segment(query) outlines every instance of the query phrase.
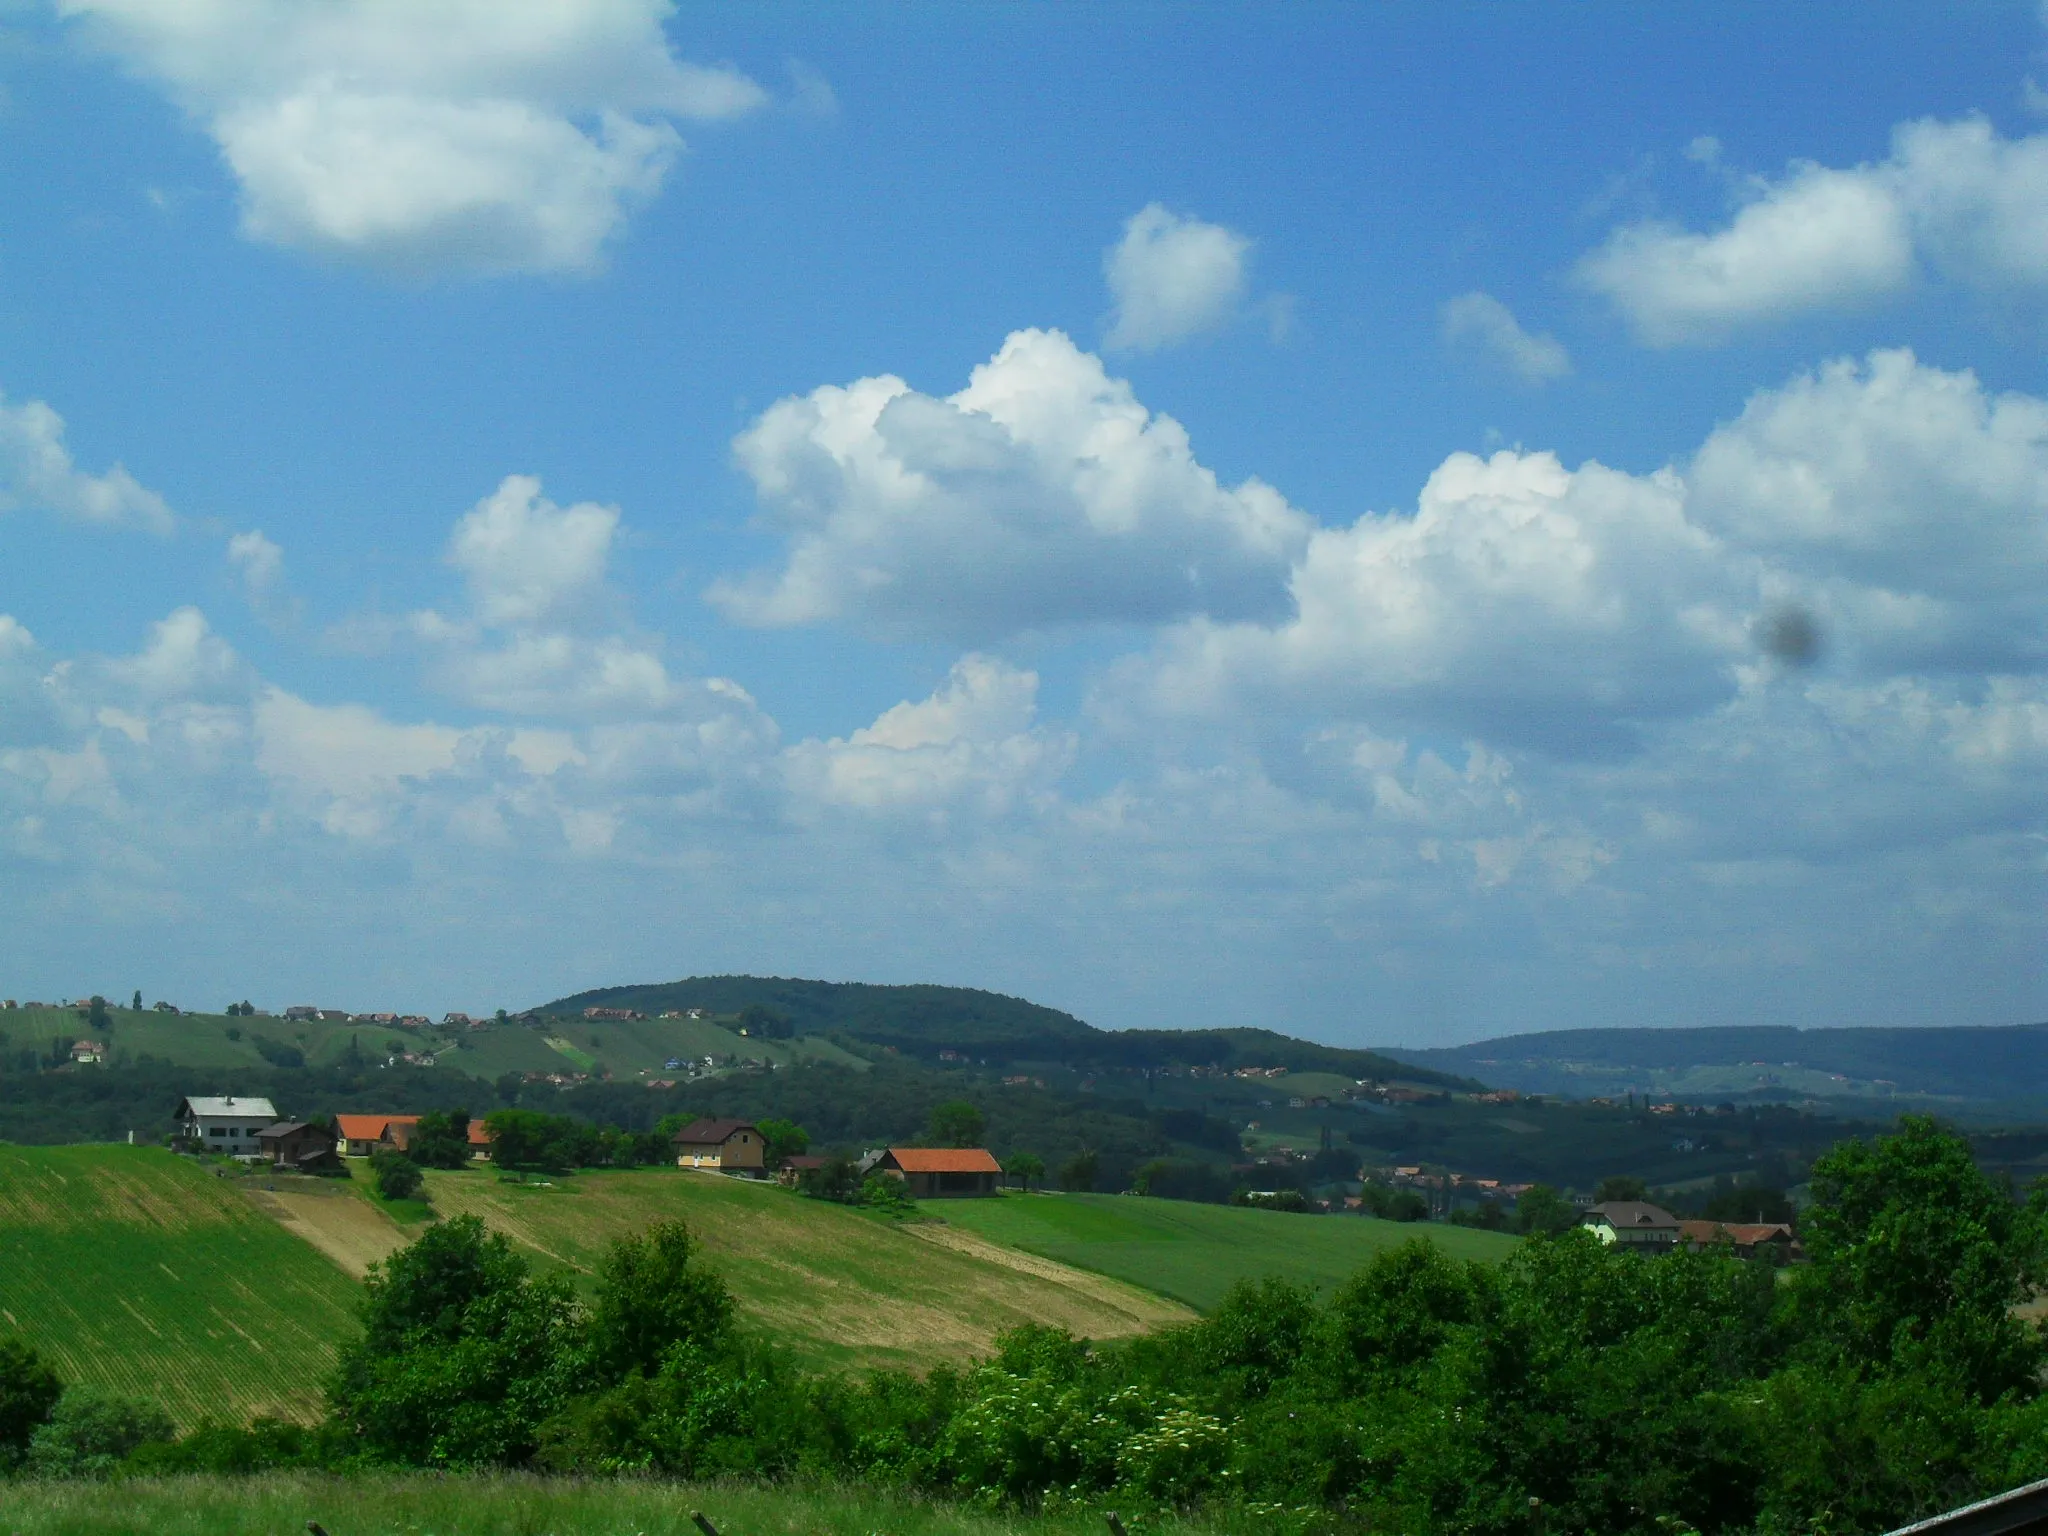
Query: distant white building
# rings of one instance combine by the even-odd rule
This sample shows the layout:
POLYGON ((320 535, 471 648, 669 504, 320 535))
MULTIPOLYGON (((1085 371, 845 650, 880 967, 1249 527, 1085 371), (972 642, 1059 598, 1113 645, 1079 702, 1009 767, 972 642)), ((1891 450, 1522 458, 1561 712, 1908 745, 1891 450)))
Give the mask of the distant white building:
POLYGON ((257 1134, 280 1119, 268 1098, 224 1097, 187 1097, 180 1102, 175 1116, 180 1137, 207 1150, 254 1156, 260 1151, 257 1134))

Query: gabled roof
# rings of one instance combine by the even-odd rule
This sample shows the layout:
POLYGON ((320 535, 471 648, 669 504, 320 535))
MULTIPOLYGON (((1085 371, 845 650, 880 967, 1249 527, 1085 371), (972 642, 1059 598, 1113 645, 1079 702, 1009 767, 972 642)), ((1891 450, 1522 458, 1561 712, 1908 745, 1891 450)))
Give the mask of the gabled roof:
POLYGON ((1002 1173, 1001 1166, 991 1153, 981 1148, 904 1148, 890 1147, 884 1161, 905 1173, 1002 1173))
POLYGON ((720 1119, 700 1118, 678 1131, 672 1138, 672 1143, 680 1145, 721 1145, 739 1132, 756 1130, 754 1123, 736 1119, 720 1119))
POLYGON ((1712 1243, 1725 1239, 1741 1246, 1751 1246, 1759 1242, 1782 1238, 1789 1241, 1793 1238, 1792 1226, 1782 1223, 1729 1223, 1701 1220, 1688 1220, 1681 1223, 1681 1235, 1689 1242, 1712 1243))
POLYGON ((1589 1213, 1617 1230, 1669 1229, 1675 1232, 1680 1226, 1678 1218, 1661 1208, 1647 1202, 1631 1201, 1610 1201, 1592 1206, 1589 1213))
POLYGON ((257 1133, 257 1140, 279 1139, 292 1134, 309 1130, 331 1138, 332 1134, 321 1127, 313 1125, 309 1122, 281 1122, 273 1125, 257 1133))
POLYGON ((337 1114, 335 1118, 338 1134, 346 1140, 377 1140, 381 1138, 387 1126, 395 1123, 409 1125, 417 1122, 419 1116, 378 1114, 337 1114))
POLYGON ((180 1116, 189 1115, 240 1118, 266 1118, 274 1121, 279 1117, 268 1098, 249 1098, 232 1096, 218 1097, 199 1096, 182 1099, 178 1110, 180 1116))

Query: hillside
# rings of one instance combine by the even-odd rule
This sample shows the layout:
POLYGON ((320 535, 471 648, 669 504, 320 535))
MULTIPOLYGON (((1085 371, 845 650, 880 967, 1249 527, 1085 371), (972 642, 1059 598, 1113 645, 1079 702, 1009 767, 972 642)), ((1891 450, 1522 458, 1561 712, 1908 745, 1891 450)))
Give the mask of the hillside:
POLYGON ((313 1415, 339 1339, 353 1326, 358 1287, 333 1265, 255 1210, 236 1189, 192 1162, 157 1149, 110 1146, 24 1149, 0 1144, 0 1322, 49 1356, 64 1379, 157 1400, 183 1425, 202 1418, 241 1419, 260 1413, 303 1418, 313 1415))
POLYGON ((1811 1097, 2016 1113, 2038 1113, 2048 1102, 2048 1024, 1990 1027, 1861 1027, 1805 1029, 1783 1026, 1658 1029, 1584 1029, 1513 1035, 1440 1050, 1381 1047, 1383 1053, 1421 1069, 1480 1075, 1499 1087, 1577 1097, 1649 1094, 1705 1101, 1769 1101, 1811 1097))
POLYGON ((1145 1286, 1205 1311, 1215 1306, 1234 1283, 1273 1275, 1321 1289, 1338 1284, 1383 1251, 1410 1241, 1430 1241, 1455 1257, 1497 1261, 1513 1251, 1520 1239, 1470 1229, 1434 1224, 1405 1224, 1348 1216, 1314 1216, 1122 1196, 1033 1194, 1008 1196, 996 1201, 955 1201, 942 1209, 947 1221, 988 1239, 1145 1286))
POLYGON ((1059 1065, 1070 1069, 1151 1070, 1173 1066, 1270 1067, 1339 1073, 1350 1078, 1402 1078, 1436 1085, 1471 1088, 1479 1085, 1455 1074, 1404 1065, 1374 1052, 1326 1046, 1252 1026, 1193 1030, 1104 1031, 1065 1013, 1015 998, 973 989, 932 985, 892 986, 723 975, 667 983, 599 988, 542 1004, 540 1014, 576 1016, 589 1007, 630 1009, 650 1014, 696 1008, 728 1017, 751 1005, 769 1008, 786 1016, 798 1034, 836 1033, 885 1050, 928 1060, 947 1050, 992 1063, 1059 1065))

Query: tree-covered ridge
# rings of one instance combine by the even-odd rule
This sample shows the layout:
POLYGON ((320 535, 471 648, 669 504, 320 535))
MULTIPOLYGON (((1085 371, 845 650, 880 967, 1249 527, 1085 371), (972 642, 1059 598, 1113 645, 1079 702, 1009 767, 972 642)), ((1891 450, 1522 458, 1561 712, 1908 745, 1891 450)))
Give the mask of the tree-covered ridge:
POLYGON ((718 1015, 736 1015, 749 1008, 766 1008, 786 1018, 799 1033, 839 1033, 874 1046, 926 1059, 948 1049, 995 1061, 1056 1063, 1083 1068, 1153 1069, 1170 1066, 1273 1067, 1468 1088, 1480 1085, 1460 1074, 1404 1064, 1376 1052, 1325 1046, 1262 1028, 1105 1031, 1060 1011, 1021 999, 974 989, 925 984, 897 986, 741 976, 691 978, 671 983, 594 989, 542 1005, 539 1012, 572 1016, 589 1007, 626 1008, 651 1014, 697 1007, 718 1015))
POLYGON ((1572 1029, 1503 1036, 1449 1048, 1381 1047, 1386 1053, 1419 1068, 1471 1073, 1501 1086, 1536 1092, 1606 1093, 1615 1089, 1630 1074, 1673 1074, 1706 1067, 1757 1067, 1765 1077, 1796 1067, 1865 1084, 1891 1084, 1902 1094, 2001 1104, 2048 1100, 2048 1023, 1981 1027, 1830 1027, 1752 1026, 1572 1029))

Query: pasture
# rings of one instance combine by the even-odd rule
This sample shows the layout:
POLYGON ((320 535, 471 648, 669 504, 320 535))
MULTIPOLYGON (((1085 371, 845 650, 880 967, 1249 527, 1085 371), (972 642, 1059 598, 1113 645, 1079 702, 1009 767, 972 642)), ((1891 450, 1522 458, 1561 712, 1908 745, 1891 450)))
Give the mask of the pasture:
POLYGON ((1070 1265, 1117 1277, 1205 1311, 1214 1307, 1236 1281, 1277 1276, 1323 1289, 1342 1281, 1381 1252, 1417 1238, 1437 1244, 1453 1256, 1495 1262, 1514 1250, 1518 1238, 1438 1224, 1403 1224, 1349 1216, 1315 1216, 1127 1196, 1012 1193, 998 1199, 931 1202, 928 1208, 984 1238, 1070 1265))
POLYGON ((581 1173, 545 1186, 503 1182, 486 1171, 429 1172, 427 1193, 441 1215, 474 1214, 506 1235, 542 1269, 560 1268, 587 1282, 612 1239, 669 1217, 687 1220, 706 1262, 724 1273, 744 1320, 784 1343, 810 1365, 920 1368, 986 1353, 997 1332, 1027 1322, 1047 1323, 1096 1339, 1123 1337, 1190 1319, 1188 1309, 1136 1285, 1034 1256, 939 1223, 894 1223, 856 1210, 802 1198, 772 1185, 669 1169, 581 1173))
MULTIPOLYGON (((304 1474, 275 1474, 236 1478, 192 1477, 9 1485, 5 1528, 14 1536, 217 1536, 221 1532, 296 1532, 315 1519, 333 1536, 405 1531, 455 1536, 698 1536, 690 1512, 702 1510, 725 1536, 1041 1536, 1101 1536, 1102 1514, 1091 1508, 1058 1515, 995 1514, 868 1489, 770 1488, 672 1484, 640 1479, 605 1481, 513 1475, 358 1475, 345 1478, 304 1474)), ((1150 1536, 1209 1536, 1230 1527, 1204 1520, 1150 1517, 1130 1524, 1150 1536)))
POLYGON ((107 1145, 25 1148, 0 1144, 0 1325, 46 1354, 65 1381, 155 1400, 186 1427, 205 1417, 238 1422, 258 1414, 307 1419, 317 1412, 321 1380, 334 1360, 337 1341, 353 1328, 358 1288, 340 1269, 252 1207, 230 1180, 217 1179, 203 1166, 160 1149, 107 1145))

